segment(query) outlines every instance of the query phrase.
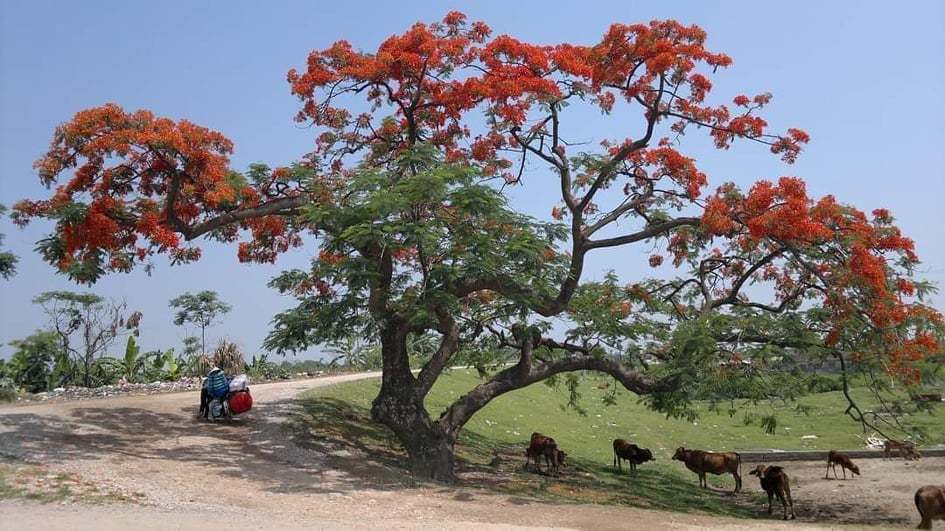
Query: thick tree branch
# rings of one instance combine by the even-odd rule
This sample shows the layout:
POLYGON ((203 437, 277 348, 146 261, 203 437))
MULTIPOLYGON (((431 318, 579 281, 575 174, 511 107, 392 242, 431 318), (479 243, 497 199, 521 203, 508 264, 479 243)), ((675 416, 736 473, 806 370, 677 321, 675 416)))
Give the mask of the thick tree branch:
POLYGON ((303 196, 298 196, 282 198, 269 201, 255 207, 240 209, 224 213, 214 218, 193 226, 188 225, 177 217, 174 205, 176 194, 169 192, 167 201, 166 214, 167 220, 176 231, 183 235, 185 239, 189 241, 207 233, 244 220, 273 215, 286 215, 294 213, 300 208, 311 203, 310 198, 303 196))
POLYGON ((526 374, 520 371, 518 366, 508 368, 494 376, 492 380, 479 385, 468 394, 461 397, 444 411, 438 421, 447 432, 455 433, 478 411, 496 397, 546 379, 556 374, 584 370, 598 371, 611 375, 627 389, 639 395, 651 394, 657 392, 671 390, 675 384, 673 380, 654 380, 639 372, 630 370, 611 358, 590 356, 577 354, 544 363, 531 368, 526 374))
POLYGON ((419 396, 426 396, 441 373, 457 350, 459 345, 459 328, 453 318, 447 311, 437 308, 437 314, 439 321, 439 327, 442 337, 440 345, 429 361, 423 367, 417 377, 417 385, 419 396))
POLYGON ((682 217, 663 222, 650 225, 638 232, 617 237, 598 240, 589 240, 585 246, 587 250, 618 246, 628 244, 662 235, 676 228, 687 226, 699 226, 702 219, 694 217, 682 217))

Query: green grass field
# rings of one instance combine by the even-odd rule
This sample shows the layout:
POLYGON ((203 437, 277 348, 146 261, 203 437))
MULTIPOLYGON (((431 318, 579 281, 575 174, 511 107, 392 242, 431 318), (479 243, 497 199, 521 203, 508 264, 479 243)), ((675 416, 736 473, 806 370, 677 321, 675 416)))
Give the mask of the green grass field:
MULTIPOLYGON (((540 383, 498 398, 484 408, 464 427, 456 452, 468 467, 500 471, 504 479, 487 485, 511 494, 537 495, 563 502, 616 503, 670 510, 700 511, 737 516, 753 515, 758 499, 750 495, 736 499, 698 489, 696 476, 670 457, 677 446, 723 451, 852 449, 862 447, 862 428, 843 413, 846 404, 839 392, 809 395, 794 403, 754 406, 755 421, 746 425, 744 409, 731 416, 701 405, 696 422, 668 418, 641 405, 637 395, 618 389, 616 406, 605 406, 600 399, 609 391, 597 386, 613 381, 608 377, 587 375, 582 386, 579 404, 588 414, 567 408, 568 393, 540 383), (568 452, 572 465, 560 480, 521 471, 522 453, 531 433, 537 431, 551 436, 568 452), (642 466, 635 477, 617 474, 612 468, 612 442, 616 438, 623 438, 652 449, 657 461, 642 466), (756 419, 773 412, 779 421, 774 434, 766 434, 756 419), (501 466, 495 464, 493 450, 499 450, 501 466)), ((303 423, 315 438, 330 433, 359 447, 397 446, 387 429, 370 423, 368 411, 381 383, 377 380, 366 380, 313 390, 303 396, 306 416, 303 423)), ((439 380, 428 397, 427 409, 436 417, 445 406, 480 382, 474 370, 455 370, 439 380)), ((941 417, 924 412, 909 421, 928 430, 931 445, 945 443, 945 424, 941 417)), ((710 476, 710 485, 730 490, 734 484, 731 477, 710 476)), ((862 407, 869 405, 865 392, 858 392, 862 407)))

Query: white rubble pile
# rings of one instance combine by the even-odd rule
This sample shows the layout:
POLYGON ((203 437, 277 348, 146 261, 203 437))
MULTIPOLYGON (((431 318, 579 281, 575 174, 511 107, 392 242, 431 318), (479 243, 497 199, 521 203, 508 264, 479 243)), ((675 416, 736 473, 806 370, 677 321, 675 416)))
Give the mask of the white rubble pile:
POLYGON ((55 400, 79 400, 122 395, 143 395, 183 391, 199 390, 201 383, 201 379, 197 377, 185 377, 175 381, 159 381, 148 383, 130 383, 122 379, 116 384, 94 388, 74 387, 60 387, 48 392, 43 392, 19 397, 18 402, 44 401, 55 400))

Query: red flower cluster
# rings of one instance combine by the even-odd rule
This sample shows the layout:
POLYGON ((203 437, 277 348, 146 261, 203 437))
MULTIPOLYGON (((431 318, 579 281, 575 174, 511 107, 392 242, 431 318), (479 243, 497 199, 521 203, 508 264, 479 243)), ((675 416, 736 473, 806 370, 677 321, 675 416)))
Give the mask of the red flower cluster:
MULTIPOLYGON (((149 251, 135 244, 141 236, 155 249, 165 251, 178 250, 180 239, 165 208, 160 208, 158 199, 165 200, 173 192, 175 199, 174 214, 181 223, 197 221, 204 213, 236 198, 237 194, 226 180, 231 142, 219 133, 183 120, 176 122, 142 110, 130 113, 113 104, 78 112, 71 121, 58 127, 49 151, 34 164, 43 183, 51 187, 66 170, 75 169, 70 179, 56 188, 55 196, 49 201, 22 201, 14 206, 17 223, 23 225, 34 217, 69 212, 74 214, 60 216, 58 232, 62 242, 60 267, 64 269, 76 262, 97 262, 100 251, 107 254, 103 267, 124 271, 129 269, 133 260, 143 260, 149 251)), ((175 259, 183 260, 195 256, 193 249, 175 254, 175 259)))

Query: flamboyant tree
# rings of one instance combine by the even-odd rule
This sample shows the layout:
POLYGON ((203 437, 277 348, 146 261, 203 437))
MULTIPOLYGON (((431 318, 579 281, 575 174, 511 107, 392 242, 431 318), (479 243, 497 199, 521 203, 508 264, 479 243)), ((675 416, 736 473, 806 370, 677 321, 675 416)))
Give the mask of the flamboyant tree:
POLYGON ((871 218, 830 198, 810 199, 798 178, 759 182, 746 192, 726 184, 707 194, 708 176, 680 148, 687 134, 706 132, 720 150, 739 142, 761 145, 791 164, 809 137, 800 129, 773 132, 761 115, 771 95, 736 95, 729 104, 709 104, 710 76, 731 63, 729 56, 706 49, 704 30, 672 21, 612 25, 597 44, 535 45, 504 35, 493 37, 488 26, 452 12, 439 23, 417 25, 384 41, 375 52, 358 51, 345 40, 309 55, 305 69, 289 71, 288 82, 303 106, 295 119, 319 128, 313 151, 287 167, 252 166, 242 175, 227 166, 232 144, 220 134, 188 122, 157 118, 147 111, 127 112, 113 104, 83 111, 57 129, 50 149, 36 164, 41 180, 56 191, 50 198, 16 204, 16 220, 44 217, 56 221, 55 231, 38 245, 45 259, 78 282, 92 282, 107 271, 127 271, 160 252, 175 263, 199 259, 198 237, 237 243, 240 261, 270 262, 314 233, 319 247, 308 270, 287 271, 272 281, 274 287, 299 299, 297 307, 278 315, 267 346, 286 352, 356 334, 374 337, 382 344, 383 379, 371 416, 391 428, 406 448, 414 473, 447 481, 454 476, 453 445, 462 426, 492 398, 557 375, 584 370, 605 372, 667 412, 684 407, 701 376, 754 349, 810 349, 881 360, 891 373, 911 377, 911 364, 937 347, 930 331, 940 317, 914 300, 914 248, 881 210, 871 218), (424 407, 425 395, 459 351, 488 347, 514 353, 517 359, 434 417, 424 407), (681 276, 667 280, 581 282, 585 259, 590 251, 635 245, 661 248, 648 259, 654 267, 670 255, 681 276), (619 115, 628 136, 579 147, 568 143, 568 113, 579 104, 619 115), (561 194, 545 222, 518 213, 505 201, 504 186, 522 184, 528 164, 543 169, 526 186, 551 186, 561 194), (417 375, 409 371, 409 340, 433 333, 440 344, 417 375), (571 324, 557 339, 551 318, 571 324))

